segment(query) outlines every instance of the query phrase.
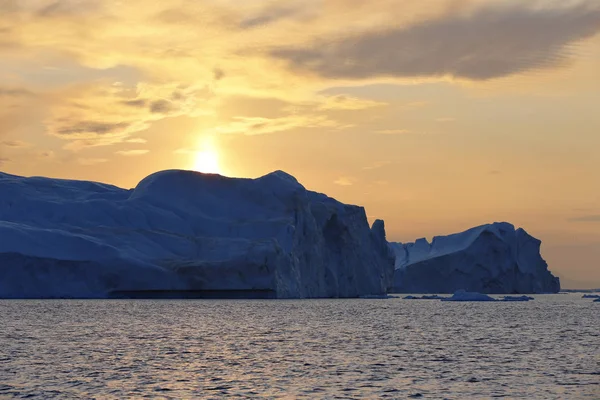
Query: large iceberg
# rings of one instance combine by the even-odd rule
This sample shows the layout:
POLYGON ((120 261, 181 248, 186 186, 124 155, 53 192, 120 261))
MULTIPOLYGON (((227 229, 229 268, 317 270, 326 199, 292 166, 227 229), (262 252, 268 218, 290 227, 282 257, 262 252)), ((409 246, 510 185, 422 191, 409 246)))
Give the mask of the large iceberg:
POLYGON ((394 250, 396 256, 393 291, 400 293, 453 293, 461 289, 471 292, 520 294, 531 293, 557 293, 560 289, 559 278, 553 276, 548 269, 547 264, 540 255, 540 240, 536 239, 520 228, 515 230, 514 225, 507 223, 493 223, 476 227, 461 233, 434 237, 431 243, 424 239, 420 239, 413 243, 390 243, 390 247, 394 250))
POLYGON ((291 175, 277 171, 256 179, 233 178, 182 170, 167 170, 150 175, 131 190, 95 182, 64 180, 35 177, 28 178, 0 173, 0 298, 109 297, 246 297, 277 298, 351 297, 386 294, 393 278, 394 256, 386 241, 383 221, 376 221, 370 229, 363 207, 341 203, 325 195, 307 190, 291 175))

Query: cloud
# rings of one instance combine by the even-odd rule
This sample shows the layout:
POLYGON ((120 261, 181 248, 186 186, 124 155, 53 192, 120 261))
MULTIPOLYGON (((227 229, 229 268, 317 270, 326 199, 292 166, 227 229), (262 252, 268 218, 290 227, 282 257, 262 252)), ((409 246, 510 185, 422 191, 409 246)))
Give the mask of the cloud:
POLYGON ((411 131, 404 129, 385 129, 381 130, 377 130, 376 132, 377 134, 390 135, 400 135, 407 134, 411 133, 411 131))
POLYGON ((122 104, 134 107, 139 107, 141 108, 146 107, 147 103, 148 102, 144 99, 134 99, 132 100, 128 100, 122 101, 122 104))
POLYGON ((32 96, 34 94, 30 91, 25 89, 19 88, 4 88, 0 87, 0 96, 11 97, 13 97, 32 96))
POLYGON ((117 84, 109 85, 98 83, 86 86, 55 93, 53 98, 55 101, 50 104, 51 115, 45 123, 50 134, 69 141, 63 148, 77 152, 87 147, 104 146, 123 142, 141 143, 140 138, 130 141, 130 136, 146 129, 154 122, 166 118, 184 115, 192 116, 201 115, 203 110, 197 103, 206 99, 207 93, 204 87, 184 86, 177 83, 158 85, 143 83, 132 85, 117 84))
POLYGON ((31 143, 26 142, 17 140, 7 140, 0 142, 1 145, 6 147, 17 148, 21 148, 30 147, 31 143))
POLYGON ((139 144, 143 144, 147 143, 147 140, 142 138, 131 138, 124 141, 126 143, 139 144))
POLYGON ((48 159, 56 157, 55 156, 55 152, 50 150, 43 150, 45 151, 41 151, 37 152, 37 156, 48 159))
POLYGON ((341 127, 337 122, 329 119, 325 116, 321 115, 302 114, 300 115, 291 115, 275 118, 253 117, 235 117, 230 121, 210 129, 207 133, 212 134, 233 134, 256 135, 267 134, 291 130, 298 128, 311 128, 326 127, 338 129, 341 127))
POLYGON ((597 214, 593 215, 586 215, 578 217, 570 218, 569 221, 574 222, 600 222, 600 214, 597 214))
POLYGON ((376 107, 386 106, 388 103, 376 101, 368 99, 362 99, 346 95, 336 95, 334 96, 326 96, 321 99, 322 103, 319 108, 323 110, 358 110, 371 108, 376 107))
POLYGON ((214 68, 213 71, 213 79, 216 81, 218 81, 224 78, 225 77, 225 73, 222 69, 218 68, 214 68))
POLYGON ((4 165, 4 164, 9 162, 12 161, 8 158, 0 156, 0 166, 4 165))
POLYGON ((354 179, 349 177, 340 177, 332 183, 342 186, 350 186, 354 184, 354 179))
POLYGON ((366 166, 361 169, 366 170, 372 170, 381 168, 390 164, 392 163, 389 161, 378 161, 380 162, 375 162, 374 164, 367 166, 366 166))
POLYGON ((124 150, 115 152, 115 154, 125 156, 138 156, 143 155, 149 153, 149 150, 147 149, 136 149, 132 150, 124 150))
POLYGON ((82 165, 89 166, 98 164, 108 162, 108 159, 102 158, 79 158, 75 161, 82 165))
POLYGON ((94 138, 105 135, 110 136, 119 135, 126 131, 130 124, 124 122, 110 123, 95 121, 69 121, 69 126, 57 128, 54 132, 56 136, 63 137, 83 139, 88 138, 94 138))
POLYGON ((168 113, 174 109, 174 108, 173 104, 169 101, 167 100, 161 99, 152 102, 149 107, 151 113, 155 114, 159 113, 164 114, 168 113))
POLYGON ((291 17, 297 14, 301 11, 298 7, 273 6, 269 6, 264 9, 258 14, 252 17, 245 19, 241 22, 240 27, 244 29, 248 29, 275 23, 280 20, 291 17))
POLYGON ((340 79, 364 79, 376 77, 438 77, 449 76, 477 81, 503 77, 528 71, 552 68, 563 65, 575 44, 600 32, 600 7, 590 1, 582 4, 572 4, 554 8, 527 8, 522 6, 490 5, 479 8, 469 14, 457 13, 419 22, 407 27, 400 27, 348 36, 336 41, 319 40, 309 46, 283 46, 270 51, 273 57, 287 61, 292 68, 310 71, 327 78, 340 79))
POLYGON ((444 123, 445 122, 454 122, 456 119, 452 117, 441 117, 436 119, 436 122, 444 123))

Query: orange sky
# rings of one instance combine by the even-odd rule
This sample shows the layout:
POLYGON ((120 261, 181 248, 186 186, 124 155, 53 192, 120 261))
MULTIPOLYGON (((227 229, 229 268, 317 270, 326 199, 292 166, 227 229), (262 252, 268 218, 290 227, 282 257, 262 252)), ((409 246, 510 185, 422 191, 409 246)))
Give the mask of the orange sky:
POLYGON ((596 1, 402 0, 354 1, 350 0, 246 1, 221 0, 150 2, 139 0, 5 0, 0 3, 0 169, 8 173, 97 180, 130 188, 146 175, 160 169, 183 168, 218 171, 226 175, 255 177, 279 168, 296 176, 307 188, 323 192, 346 202, 364 205, 370 218, 384 218, 389 240, 406 241, 459 231, 483 223, 505 220, 522 227, 543 241, 542 253, 565 286, 600 287, 600 4, 596 1))

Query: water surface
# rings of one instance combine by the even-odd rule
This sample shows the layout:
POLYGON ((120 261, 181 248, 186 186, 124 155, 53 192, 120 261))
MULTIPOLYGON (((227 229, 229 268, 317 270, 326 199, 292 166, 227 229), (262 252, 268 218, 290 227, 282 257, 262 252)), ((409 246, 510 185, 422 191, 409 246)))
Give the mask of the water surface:
POLYGON ((315 300, 0 300, 0 397, 65 398, 224 398, 387 398, 460 399, 469 398, 600 399, 600 304, 575 294, 535 296, 536 300, 524 303, 459 303, 424 300, 385 299, 315 300))

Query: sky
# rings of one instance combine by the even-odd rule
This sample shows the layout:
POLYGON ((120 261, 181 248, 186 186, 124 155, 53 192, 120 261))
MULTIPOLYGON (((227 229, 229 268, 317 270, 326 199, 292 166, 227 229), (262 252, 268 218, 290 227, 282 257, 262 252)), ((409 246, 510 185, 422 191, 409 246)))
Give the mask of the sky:
POLYGON ((542 240, 542 254, 565 287, 600 287, 600 1, 544 0, 539 1, 481 0, 285 0, 219 0, 151 2, 144 0, 0 0, 0 170, 8 173, 103 181, 128 188, 153 172, 164 169, 192 169, 231 176, 257 177, 278 169, 293 174, 308 189, 319 191, 345 202, 364 206, 370 220, 385 219, 388 240, 405 242, 461 231, 487 222, 508 221, 542 240))

